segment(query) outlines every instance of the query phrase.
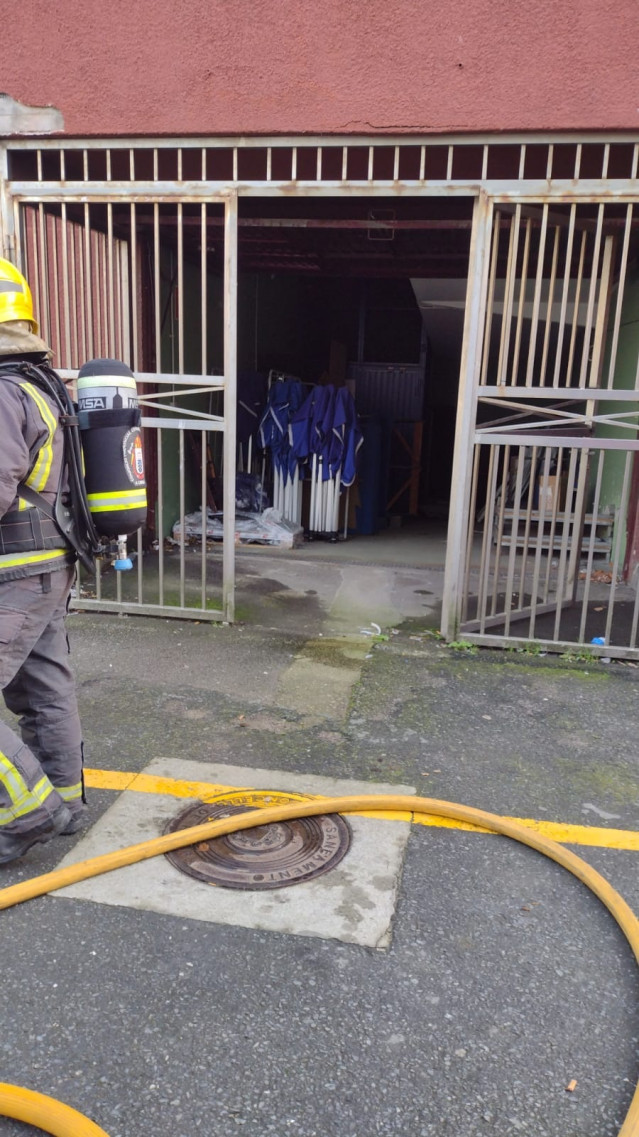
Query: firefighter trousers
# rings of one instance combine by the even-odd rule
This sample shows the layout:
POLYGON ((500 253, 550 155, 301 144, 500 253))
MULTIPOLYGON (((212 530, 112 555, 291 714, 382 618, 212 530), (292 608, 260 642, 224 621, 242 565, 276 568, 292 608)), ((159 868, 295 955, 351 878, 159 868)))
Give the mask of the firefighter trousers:
POLYGON ((53 572, 0 583, 0 684, 6 705, 19 719, 20 738, 6 723, 0 721, 0 826, 6 831, 21 833, 40 825, 59 809, 63 801, 67 803, 83 801, 83 750, 74 679, 69 663, 69 647, 64 622, 76 568, 66 565, 53 572))

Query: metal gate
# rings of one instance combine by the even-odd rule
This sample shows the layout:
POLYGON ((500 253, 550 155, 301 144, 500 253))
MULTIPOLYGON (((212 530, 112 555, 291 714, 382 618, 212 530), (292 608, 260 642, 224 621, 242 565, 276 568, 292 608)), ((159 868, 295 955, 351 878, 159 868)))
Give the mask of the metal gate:
MULTIPOLYGON (((22 268, 31 285, 44 339, 52 346, 59 373, 72 381, 83 361, 96 356, 122 359, 133 368, 139 384, 147 466, 151 476, 150 510, 156 539, 151 546, 140 529, 132 542, 137 571, 123 574, 98 567, 95 579, 79 572, 75 608, 227 621, 234 619, 234 577, 237 253, 237 195, 139 193, 131 185, 124 201, 118 201, 106 186, 93 185, 75 193, 64 185, 43 200, 36 183, 28 193, 13 194, 4 212, 4 247, 22 268), (191 549, 185 524, 187 488, 191 510, 199 508, 206 526, 212 434, 223 437, 223 565, 209 557, 206 538, 191 549), (224 247, 223 318, 216 329, 210 315, 207 233, 212 217, 224 247), (192 293, 197 293, 197 343, 193 343, 192 293), (171 516, 166 518, 167 470, 174 504, 171 516), (194 495, 192 472, 199 466, 199 492, 194 495), (185 267, 185 242, 190 242, 190 271, 185 267), (210 379, 212 353, 219 365, 210 379), (200 269, 193 271, 195 243, 200 269), (216 332, 218 342, 212 352, 211 338, 216 332), (171 522, 178 515, 173 541, 171 522)), ((65 151, 60 151, 60 182, 65 183, 65 151)), ((43 180, 43 153, 38 151, 37 181, 43 180)), ((85 150, 82 157, 87 177, 89 152, 85 150)), ((107 183, 111 174, 107 155, 107 183)))
MULTIPOLYGON (((127 360, 143 383, 144 427, 156 486, 153 523, 155 550, 139 534, 137 572, 83 581, 78 606, 209 619, 233 619, 234 575, 238 198, 474 198, 475 204, 446 574, 443 632, 489 643, 579 644, 604 637, 608 654, 637 654, 636 596, 623 578, 626 509, 639 481, 634 461, 639 394, 636 376, 619 376, 618 349, 627 333, 623 317, 639 197, 637 137, 541 136, 447 136, 154 139, 7 138, 0 146, 0 237, 3 253, 23 268, 32 281, 45 336, 55 345, 57 364, 70 375, 88 357, 107 353, 127 360), (208 443, 224 437, 222 582, 219 588, 219 559, 187 544, 183 515, 197 504, 206 512, 208 443), (209 242, 224 249, 224 263, 216 278, 210 272, 209 242), (165 550, 168 525, 177 516, 181 524, 178 543, 165 550), (186 470, 191 459, 202 472, 198 498, 186 470), (224 280, 216 297, 224 316, 216 332, 211 293, 224 280), (165 505, 169 473, 173 495, 170 518, 165 505)), ((369 229, 389 222, 367 219, 369 229)))
POLYGON ((633 333, 639 307, 637 277, 628 270, 636 242, 636 206, 631 199, 610 201, 578 195, 537 198, 507 194, 478 198, 475 212, 453 479, 442 632, 446 637, 480 644, 637 658, 638 590, 623 578, 627 536, 626 520, 639 442, 639 339, 633 333))

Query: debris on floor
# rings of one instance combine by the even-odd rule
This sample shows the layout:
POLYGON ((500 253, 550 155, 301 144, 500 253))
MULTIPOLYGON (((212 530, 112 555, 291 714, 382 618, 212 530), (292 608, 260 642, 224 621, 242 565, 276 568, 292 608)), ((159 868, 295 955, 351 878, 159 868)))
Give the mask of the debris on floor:
MULTIPOLYGON (((270 508, 258 513, 237 511, 235 521, 235 539, 237 544, 255 544, 291 548, 300 547, 303 543, 304 536, 302 527, 284 518, 278 510, 270 508)), ((202 510, 199 510, 184 516, 184 535, 186 539, 202 538, 203 532, 202 510)), ((223 540, 223 514, 207 509, 206 526, 206 538, 210 540, 223 540)), ((175 541, 180 541, 182 537, 182 528, 179 520, 173 525, 172 536, 175 541)))

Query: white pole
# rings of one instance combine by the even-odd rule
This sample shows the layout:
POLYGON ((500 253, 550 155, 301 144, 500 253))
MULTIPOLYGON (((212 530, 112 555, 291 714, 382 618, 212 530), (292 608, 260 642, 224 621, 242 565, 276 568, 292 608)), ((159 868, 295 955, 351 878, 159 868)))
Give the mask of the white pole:
POLYGON ((316 496, 316 456, 314 453, 312 457, 311 482, 310 509, 309 510, 309 531, 313 532, 314 526, 315 500, 316 496))
POLYGON ((339 522, 339 509, 340 501, 341 479, 341 468, 339 468, 335 478, 334 501, 333 519, 331 529, 332 532, 336 534, 338 530, 339 522))

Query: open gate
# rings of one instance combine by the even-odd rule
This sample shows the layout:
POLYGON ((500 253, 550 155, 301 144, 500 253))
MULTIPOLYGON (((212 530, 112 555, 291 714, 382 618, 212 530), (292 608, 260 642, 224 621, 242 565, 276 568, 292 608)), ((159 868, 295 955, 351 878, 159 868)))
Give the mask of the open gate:
POLYGON ((475 211, 459 403, 442 630, 446 637, 489 645, 582 652, 636 658, 639 599, 628 578, 628 504, 637 470, 639 393, 639 338, 636 334, 639 282, 629 266, 636 251, 637 213, 633 200, 550 197, 480 196, 475 211))
POLYGON ((0 241, 4 255, 23 268, 32 283, 44 331, 56 349, 56 364, 70 375, 90 355, 113 354, 129 362, 143 384, 144 427, 155 473, 153 533, 158 547, 138 535, 138 572, 85 586, 77 605, 114 611, 232 620, 234 584, 238 198, 395 198, 467 198, 475 201, 451 502, 442 632, 492 644, 545 644, 554 649, 604 639, 607 654, 636 657, 638 612, 631 571, 639 558, 638 348, 631 333, 639 307, 638 259, 639 141, 636 137, 541 135, 154 139, 11 138, 0 145, 0 241), (218 559, 185 547, 184 512, 209 503, 208 447, 224 438, 222 581, 218 559), (176 516, 181 523, 178 545, 165 550, 164 541, 176 516), (202 474, 198 497, 194 497, 193 461, 202 474))
MULTIPOLYGON (((129 543, 136 555, 136 571, 123 574, 98 567, 95 579, 80 571, 74 607, 128 613, 232 621, 234 617, 235 443, 236 404, 237 196, 168 192, 137 192, 133 184, 119 200, 108 183, 88 183, 75 193, 64 185, 44 198, 36 182, 29 192, 13 195, 3 221, 11 236, 10 250, 30 282, 43 336, 53 349, 57 368, 65 379, 73 379, 82 363, 92 357, 120 358, 133 368, 138 381, 149 486, 149 512, 155 539, 152 546, 141 529, 129 543), (211 499, 212 436, 223 439, 216 469, 223 489, 216 507, 223 512, 222 573, 207 555, 207 540, 200 541, 198 554, 189 549, 184 515, 199 507, 204 518, 211 499), (207 232, 214 217, 224 249, 224 277, 213 300, 207 232), (172 539, 172 521, 178 516, 177 540, 172 539), (197 297, 197 320, 193 313, 193 296, 197 297), (187 266, 184 250, 188 241, 190 258, 187 266)), ((89 163, 87 153, 66 156, 66 166, 73 160, 89 163)), ((43 155, 38 152, 38 175, 43 176, 43 155)), ((68 172, 61 154, 62 180, 68 172)))

